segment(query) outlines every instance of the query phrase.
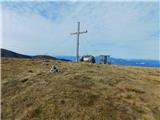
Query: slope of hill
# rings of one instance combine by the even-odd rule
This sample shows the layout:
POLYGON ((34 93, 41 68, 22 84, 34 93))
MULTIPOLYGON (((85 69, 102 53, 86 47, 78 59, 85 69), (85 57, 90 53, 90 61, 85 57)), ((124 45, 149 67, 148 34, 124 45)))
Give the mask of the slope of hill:
POLYGON ((1 57, 8 57, 21 58, 31 58, 31 56, 29 56, 17 53, 6 49, 1 48, 1 57))
POLYGON ((45 60, 43 59, 57 60, 65 61, 69 61, 71 60, 63 59, 58 59, 58 58, 47 55, 38 55, 32 56, 20 54, 6 49, 1 48, 1 57, 5 57, 16 58, 28 58, 37 59, 41 59, 45 60))
POLYGON ((13 119, 22 120, 160 120, 160 69, 156 68, 130 67, 123 67, 115 65, 102 65, 82 63, 66 62, 51 60, 46 61, 37 59, 37 60, 28 59, 8 58, 2 58, 2 119, 5 120, 13 119), (57 65, 60 69, 61 72, 57 73, 48 73, 52 65, 57 65))
POLYGON ((45 55, 37 55, 32 57, 34 59, 48 59, 53 60, 57 60, 59 59, 51 56, 45 55))

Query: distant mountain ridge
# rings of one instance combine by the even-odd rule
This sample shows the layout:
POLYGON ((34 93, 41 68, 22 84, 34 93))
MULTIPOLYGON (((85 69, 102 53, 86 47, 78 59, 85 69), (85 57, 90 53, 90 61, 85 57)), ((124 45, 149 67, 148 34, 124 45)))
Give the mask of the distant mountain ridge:
MULTIPOLYGON (((121 65, 130 66, 135 66, 150 67, 160 67, 160 61, 158 60, 151 60, 137 59, 133 59, 127 60, 129 59, 115 58, 111 57, 111 64, 121 65)), ((72 56, 57 56, 57 58, 66 59, 73 61, 77 60, 76 59, 76 57, 72 56)), ((96 62, 98 65, 100 63, 99 56, 95 56, 96 62)))
MULTIPOLYGON (((1 48, 1 57, 7 57, 22 58, 28 58, 32 59, 30 58, 37 59, 49 59, 54 60, 69 61, 74 61, 77 59, 73 56, 58 56, 54 57, 47 55, 38 55, 32 56, 20 54, 12 51, 1 48)), ((150 67, 160 67, 160 61, 158 60, 150 60, 134 59, 130 59, 130 60, 118 58, 111 58, 111 63, 114 64, 120 65, 131 66, 135 66, 150 67)), ((101 63, 99 62, 99 58, 98 56, 94 57, 96 58, 96 62, 97 64, 101 63)))
POLYGON ((45 59, 56 60, 69 61, 69 60, 62 59, 58 59, 58 58, 47 55, 38 55, 32 56, 20 54, 6 49, 1 48, 1 57, 7 57, 20 58, 28 58, 32 59, 30 58, 35 59, 45 59))
POLYGON ((46 59, 59 60, 58 58, 46 55, 38 55, 31 57, 34 59, 46 59))
POLYGON ((33 58, 31 56, 20 54, 6 49, 1 48, 1 57, 9 57, 22 58, 33 58))

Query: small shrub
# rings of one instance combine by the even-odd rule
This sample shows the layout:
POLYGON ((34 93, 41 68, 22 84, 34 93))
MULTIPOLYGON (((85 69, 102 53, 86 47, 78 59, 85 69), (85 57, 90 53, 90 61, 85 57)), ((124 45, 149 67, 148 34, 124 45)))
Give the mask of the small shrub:
POLYGON ((28 71, 29 73, 33 73, 33 71, 31 70, 28 71))
POLYGON ((21 82, 23 83, 29 80, 27 79, 29 78, 24 78, 21 82))
POLYGON ((32 111, 31 117, 34 118, 40 118, 41 117, 41 113, 42 113, 41 107, 38 107, 32 111))

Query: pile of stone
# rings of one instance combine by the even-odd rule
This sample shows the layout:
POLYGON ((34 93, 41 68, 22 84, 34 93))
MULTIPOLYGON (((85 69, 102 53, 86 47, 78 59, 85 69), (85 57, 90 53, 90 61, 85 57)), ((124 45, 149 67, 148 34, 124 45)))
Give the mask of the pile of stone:
POLYGON ((50 70, 49 72, 52 73, 56 73, 60 72, 60 70, 58 66, 54 65, 53 65, 50 70))

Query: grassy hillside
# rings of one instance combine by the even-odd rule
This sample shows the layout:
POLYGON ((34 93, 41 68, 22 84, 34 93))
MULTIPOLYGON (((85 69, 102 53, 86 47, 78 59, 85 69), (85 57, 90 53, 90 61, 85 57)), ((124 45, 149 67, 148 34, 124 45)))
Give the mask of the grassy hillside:
POLYGON ((64 62, 60 61, 46 60, 33 60, 29 59, 7 58, 2 58, 2 72, 1 79, 2 87, 2 120, 10 120, 14 119, 19 120, 160 120, 160 69, 156 68, 128 67, 112 65, 101 65, 82 63, 64 62), (61 72, 59 73, 48 73, 49 70, 52 65, 56 65, 60 68, 61 72))

